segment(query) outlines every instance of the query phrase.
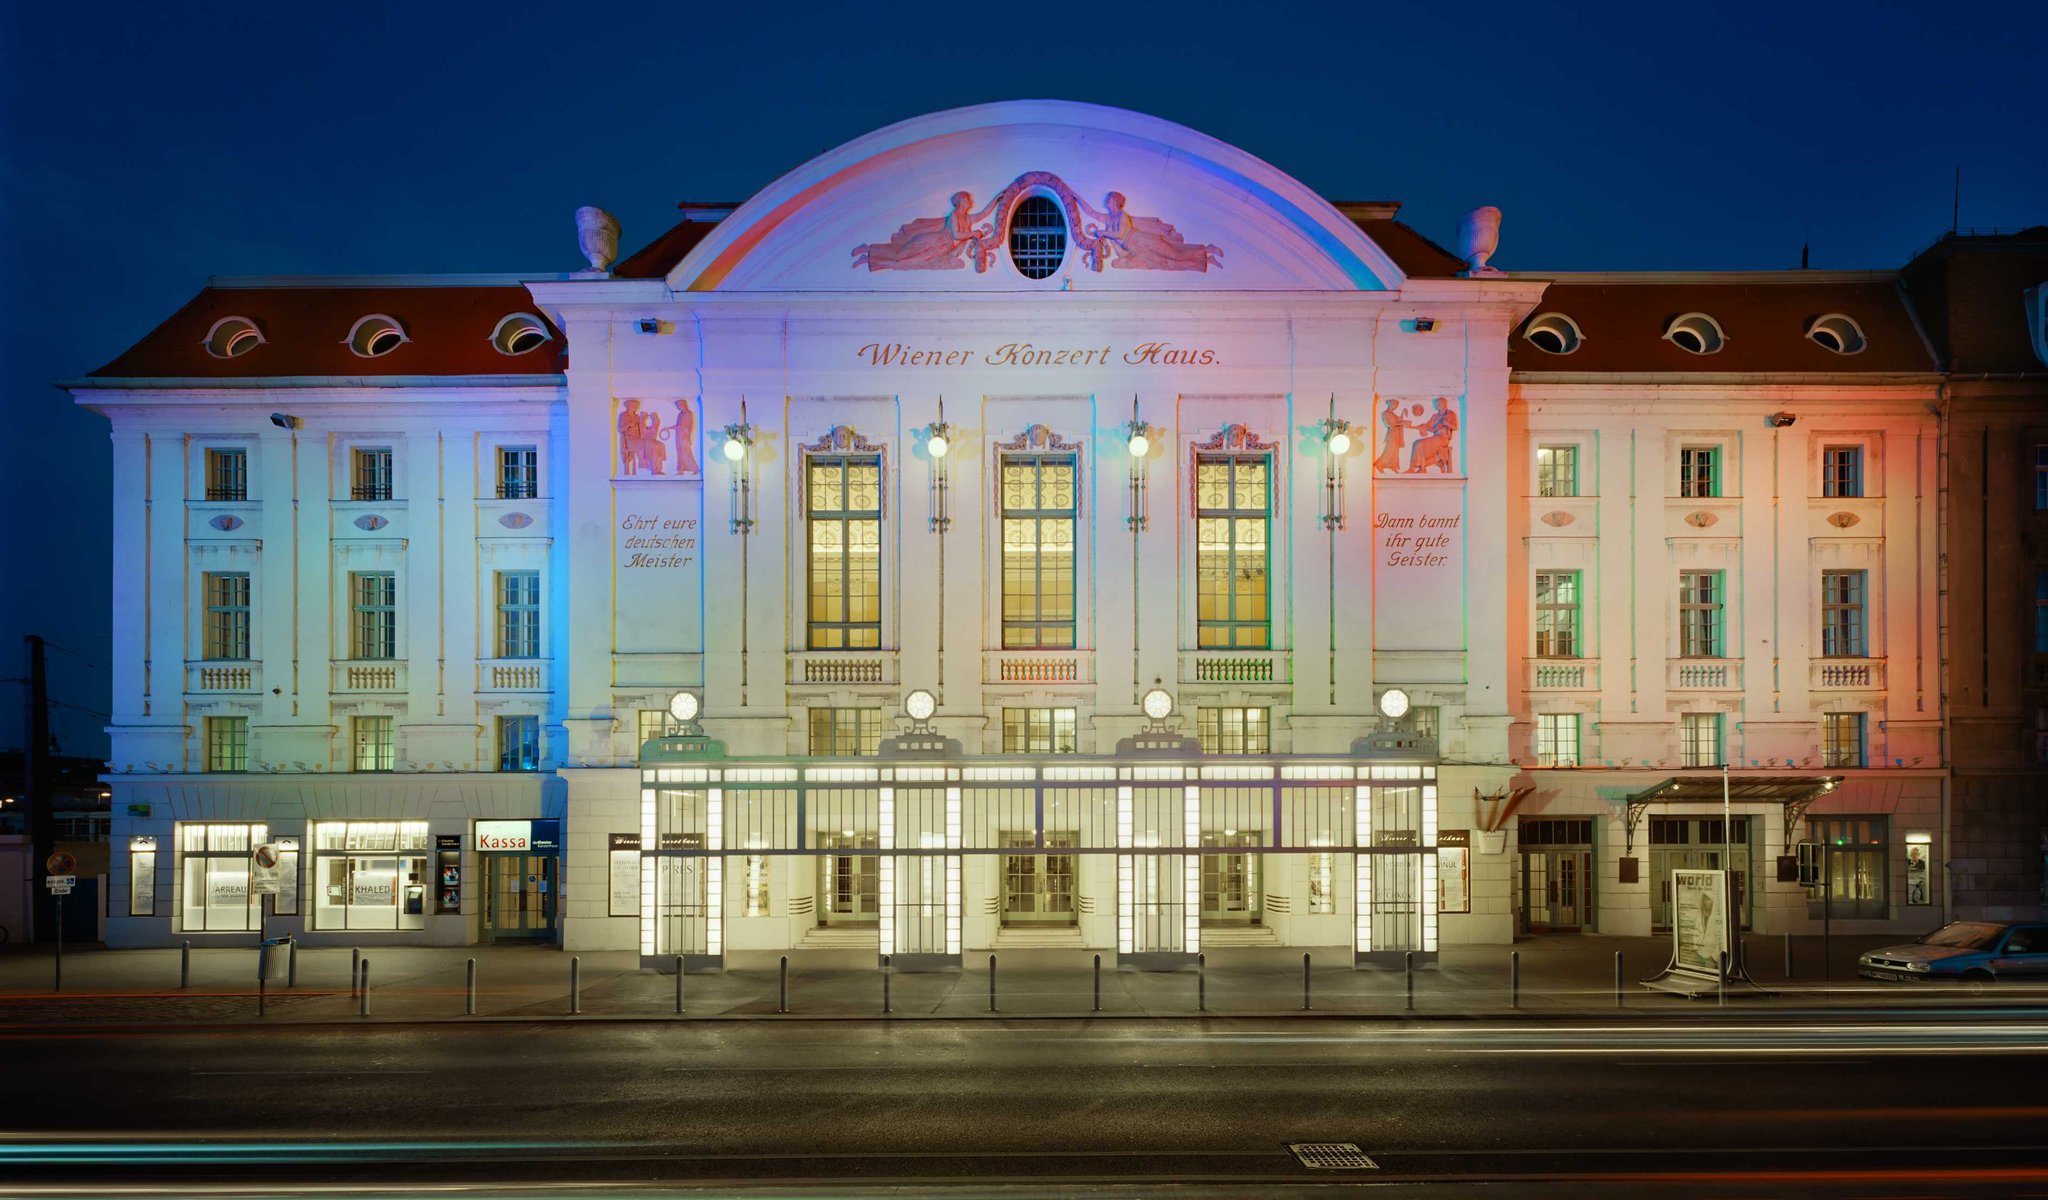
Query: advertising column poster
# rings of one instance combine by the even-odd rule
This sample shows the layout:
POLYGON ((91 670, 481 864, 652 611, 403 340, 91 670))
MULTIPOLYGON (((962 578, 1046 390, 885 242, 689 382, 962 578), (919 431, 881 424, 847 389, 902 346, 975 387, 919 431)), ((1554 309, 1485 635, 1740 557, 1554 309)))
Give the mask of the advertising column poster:
POLYGON ((1719 870, 1675 870, 1672 874, 1674 956, 1673 969, 1718 978, 1723 953, 1732 955, 1727 897, 1727 873, 1719 870))

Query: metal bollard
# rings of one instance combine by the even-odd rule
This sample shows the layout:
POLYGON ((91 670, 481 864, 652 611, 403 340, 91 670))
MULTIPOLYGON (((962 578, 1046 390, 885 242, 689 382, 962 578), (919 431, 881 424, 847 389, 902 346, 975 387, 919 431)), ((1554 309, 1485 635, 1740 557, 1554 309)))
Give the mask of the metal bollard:
POLYGON ((189 989, 190 983, 190 956, 191 948, 189 940, 182 942, 181 955, 180 980, 179 989, 189 989))
POLYGON ((1623 952, 1617 950, 1614 955, 1614 1001, 1617 1008, 1623 1007, 1625 1003, 1623 979, 1624 975, 1624 963, 1623 952))
POLYGON ((1719 976, 1717 982, 1717 1007, 1725 1007, 1726 985, 1729 962, 1729 953, 1724 950, 1719 953, 1719 976))
POLYGON ((1406 951, 1404 955, 1404 966, 1406 993, 1406 1009, 1411 1012, 1414 1007, 1413 951, 1406 951))
POLYGON ((997 1012, 996 985, 997 956, 992 953, 989 957, 989 1012, 997 1012))
POLYGON ((778 1013, 788 1013, 788 956, 783 954, 780 958, 779 973, 779 984, 778 1013))
POLYGON ((352 948, 352 958, 350 972, 350 997, 356 996, 358 989, 358 977, 361 973, 362 961, 362 953, 360 948, 352 948))
POLYGON ((1101 1012, 1101 975, 1102 955, 1098 953, 1093 956, 1093 1011, 1101 1012))
POLYGON ((890 994, 891 976, 891 956, 884 954, 881 958, 882 988, 882 1011, 886 1015, 891 1014, 891 998, 890 994))
POLYGON ((1794 971, 1793 950, 1790 934, 1788 930, 1783 936, 1784 977, 1787 982, 1793 980, 1794 971))
POLYGON ((1510 994, 1511 1008, 1519 1009, 1519 951, 1511 951, 1510 994))
POLYGON ((580 1015, 580 956, 572 956, 570 972, 570 1015, 580 1015))
POLYGON ((266 989, 267 983, 262 974, 259 949, 258 1012, 259 1019, 265 1015, 266 989))
POLYGON ((1197 959, 1198 973, 1198 1011, 1206 1011, 1206 953, 1198 953, 1197 959))
POLYGON ((477 963, 475 958, 471 957, 466 960, 466 992, 465 1015, 472 1016, 476 1015, 477 972, 477 963))
POLYGON ((297 961, 298 944, 295 937, 288 937, 288 970, 287 985, 288 989, 295 989, 296 985, 297 961))
MULTIPOLYGON (((359 977, 357 981, 356 992, 359 999, 359 1016, 367 1016, 368 1012, 369 978, 369 964, 366 960, 360 963, 359 977)), ((356 954, 361 955, 359 949, 356 954)))
POLYGON ((675 1006, 674 1010, 677 1015, 682 1015, 685 1011, 684 978, 684 957, 680 955, 675 955, 675 1006))
POLYGON ((1310 1011, 1311 1007, 1310 985, 1311 981, 1311 957, 1310 953, 1303 953, 1303 960, 1303 1001, 1302 1005, 1303 1011, 1310 1011))

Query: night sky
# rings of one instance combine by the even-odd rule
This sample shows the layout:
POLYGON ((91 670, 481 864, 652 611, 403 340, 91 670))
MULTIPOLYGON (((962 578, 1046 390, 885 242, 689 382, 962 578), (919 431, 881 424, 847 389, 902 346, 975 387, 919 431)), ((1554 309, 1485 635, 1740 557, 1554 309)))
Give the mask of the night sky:
MULTIPOLYGON (((619 215, 627 253, 672 224, 678 200, 742 200, 803 160, 876 128, 929 111, 1001 99, 1052 97, 1129 107, 1188 125, 1267 159, 1331 199, 1400 199, 1403 219, 1447 245, 1463 212, 1489 202, 1505 210, 1497 266, 1517 270, 1793 268, 1808 241, 1814 267, 1895 268, 1949 227, 1954 169, 1962 167, 1961 225, 2010 228, 2048 221, 2048 10, 2039 4, 1431 5, 1312 4, 675 5, 19 3, 0 5, 0 238, 7 291, 0 338, 10 469, 0 481, 7 586, 0 588, 0 679, 23 674, 22 633, 48 636, 61 751, 103 754, 110 583, 108 427, 49 385, 98 368, 173 312, 213 275, 561 271, 579 268, 572 209, 594 203, 619 215)), ((20 689, 0 685, 0 748, 22 744, 20 689)))

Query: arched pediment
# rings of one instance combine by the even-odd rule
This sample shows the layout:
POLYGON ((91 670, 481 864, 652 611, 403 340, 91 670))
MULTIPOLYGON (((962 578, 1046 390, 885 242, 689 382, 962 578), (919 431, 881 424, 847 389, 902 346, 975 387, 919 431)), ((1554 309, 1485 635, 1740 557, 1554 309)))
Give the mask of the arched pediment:
POLYGON ((941 291, 1378 290, 1400 287, 1401 271, 1353 222, 1299 182, 1251 154, 1179 125, 1124 110, 1060 101, 1012 101, 941 112, 893 125, 821 155, 777 180, 730 215, 671 272, 667 282, 677 290, 907 292, 941 291), (1013 259, 1008 232, 1022 213, 1046 232, 1039 245, 1038 279, 1013 259))

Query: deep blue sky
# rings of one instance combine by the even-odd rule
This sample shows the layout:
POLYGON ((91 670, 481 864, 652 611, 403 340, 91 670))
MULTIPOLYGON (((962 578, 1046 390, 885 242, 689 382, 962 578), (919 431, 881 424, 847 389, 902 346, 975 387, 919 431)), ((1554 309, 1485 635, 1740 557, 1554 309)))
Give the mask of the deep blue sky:
MULTIPOLYGON (((1204 4, 598 5, 24 3, 0 5, 0 265, 0 371, 9 469, 0 481, 0 679, 21 674, 20 634, 35 631, 78 653, 51 657, 63 748, 102 753, 101 719, 109 641, 109 458, 105 424, 49 385, 100 366, 171 313, 214 274, 575 270, 574 207, 598 203, 620 216, 628 251, 668 226, 677 200, 739 200, 812 155, 906 116, 986 100, 1046 96, 1128 106, 1194 127, 1262 156, 1331 198, 1404 200, 1403 218, 1446 243, 1463 211, 1490 202, 1506 213, 1497 264, 1513 270, 1791 267, 1810 238, 1815 267, 1895 267, 1948 227, 1953 169, 1963 168, 1962 225, 2005 228, 2048 221, 2048 19, 2041 4, 1778 3, 1767 5, 1204 4)), ((0 747, 21 744, 19 689, 0 684, 0 747)))

